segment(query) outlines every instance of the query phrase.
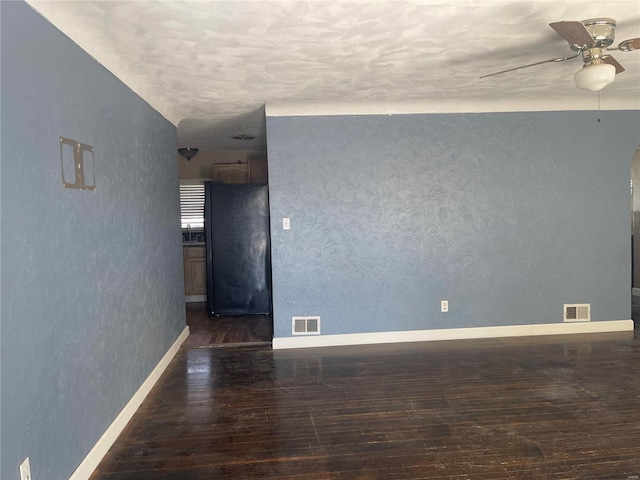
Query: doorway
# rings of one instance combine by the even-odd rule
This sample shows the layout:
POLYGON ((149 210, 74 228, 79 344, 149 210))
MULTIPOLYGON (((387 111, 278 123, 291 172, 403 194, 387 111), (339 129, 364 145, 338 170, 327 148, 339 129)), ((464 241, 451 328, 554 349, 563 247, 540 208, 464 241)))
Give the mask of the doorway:
POLYGON ((631 179, 630 183, 631 191, 631 277, 632 297, 631 316, 637 326, 640 325, 640 147, 638 147, 633 156, 631 163, 631 179))
POLYGON ((640 296, 640 146, 635 152, 631 162, 631 218, 632 272, 632 277, 631 279, 634 296, 640 296))

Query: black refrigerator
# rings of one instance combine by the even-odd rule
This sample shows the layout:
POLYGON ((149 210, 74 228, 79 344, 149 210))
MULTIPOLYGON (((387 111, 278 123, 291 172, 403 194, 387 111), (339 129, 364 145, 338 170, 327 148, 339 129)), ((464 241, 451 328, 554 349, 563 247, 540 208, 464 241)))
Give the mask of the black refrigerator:
POLYGON ((238 315, 271 314, 271 267, 268 189, 267 185, 250 184, 226 184, 218 182, 205 182, 205 225, 207 260, 207 309, 209 316, 218 315, 238 315))

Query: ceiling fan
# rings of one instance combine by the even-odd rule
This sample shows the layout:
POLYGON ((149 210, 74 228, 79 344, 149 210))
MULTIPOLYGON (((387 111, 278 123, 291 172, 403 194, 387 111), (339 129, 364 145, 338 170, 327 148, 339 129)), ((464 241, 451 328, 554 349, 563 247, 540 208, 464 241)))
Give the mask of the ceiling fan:
POLYGON ((479 77, 484 78, 520 69, 553 62, 561 62, 575 58, 581 55, 584 63, 583 67, 574 76, 576 86, 580 89, 598 91, 614 81, 615 75, 624 71, 624 67, 610 55, 606 52, 615 50, 626 52, 640 49, 640 38, 636 38, 625 40, 619 44, 617 48, 608 48, 613 44, 615 35, 616 21, 609 18, 594 18, 581 21, 562 21, 549 24, 561 37, 568 41, 571 49, 576 53, 570 56, 555 58, 505 70, 479 77))

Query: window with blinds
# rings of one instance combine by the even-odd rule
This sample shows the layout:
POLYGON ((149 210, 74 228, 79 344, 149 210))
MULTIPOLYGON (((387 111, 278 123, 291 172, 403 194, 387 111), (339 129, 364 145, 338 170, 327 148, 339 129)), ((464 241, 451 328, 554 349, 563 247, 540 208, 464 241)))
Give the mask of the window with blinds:
POLYGON ((201 180, 200 182, 180 183, 180 190, 181 227, 186 230, 189 225, 191 229, 204 228, 204 203, 205 199, 204 188, 204 184, 201 180))

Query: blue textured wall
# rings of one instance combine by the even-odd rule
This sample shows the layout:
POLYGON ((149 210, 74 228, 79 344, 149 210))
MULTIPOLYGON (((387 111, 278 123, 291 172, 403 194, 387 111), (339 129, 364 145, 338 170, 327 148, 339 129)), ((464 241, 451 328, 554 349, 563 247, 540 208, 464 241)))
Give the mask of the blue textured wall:
POLYGON ((268 117, 267 122, 272 236, 274 316, 275 337, 290 337, 292 315, 321 315, 323 334, 336 334, 562 322, 562 303, 592 303, 592 320, 630 319, 630 161, 640 141, 640 112, 567 112, 367 116, 268 117), (440 314, 440 299, 449 299, 450 313, 440 314), (291 217, 291 231, 282 231, 282 217, 291 217))
POLYGON ((1 150, 1 291, 2 462, 1 479, 18 479, 18 464, 29 455, 34 480, 68 478, 185 327, 176 151, 176 128, 23 2, 1 2, 1 69, 2 73, 1 150), (62 188, 59 143, 60 135, 89 144, 95 148, 96 193, 62 188))

